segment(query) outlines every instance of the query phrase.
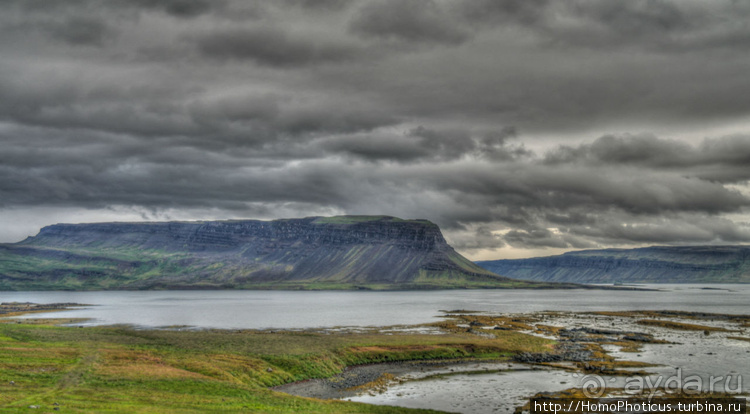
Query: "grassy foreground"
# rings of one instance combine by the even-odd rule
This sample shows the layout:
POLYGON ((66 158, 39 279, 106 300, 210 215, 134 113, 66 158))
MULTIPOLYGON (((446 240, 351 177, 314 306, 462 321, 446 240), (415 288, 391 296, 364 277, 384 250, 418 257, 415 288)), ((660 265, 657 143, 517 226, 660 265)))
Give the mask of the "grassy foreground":
POLYGON ((35 412, 108 413, 194 413, 213 412, 316 413, 424 413, 433 411, 377 406, 341 401, 325 401, 292 396, 272 391, 268 387, 311 378, 329 377, 342 371, 346 366, 376 362, 423 359, 464 358, 502 359, 519 352, 549 352, 549 340, 512 331, 490 331, 494 338, 454 331, 439 335, 404 333, 341 333, 208 330, 199 331, 139 330, 126 327, 62 327, 35 322, 21 323, 7 319, 0 322, 0 412, 29 412, 29 406, 39 407, 35 412))

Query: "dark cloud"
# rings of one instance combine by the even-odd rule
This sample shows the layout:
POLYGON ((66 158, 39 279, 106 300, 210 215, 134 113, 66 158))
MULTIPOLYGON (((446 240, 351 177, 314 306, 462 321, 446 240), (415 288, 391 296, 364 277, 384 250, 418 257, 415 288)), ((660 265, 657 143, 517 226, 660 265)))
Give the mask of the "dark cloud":
POLYGON ((652 134, 638 135, 604 136, 596 140, 591 144, 586 144, 575 147, 561 146, 546 154, 544 161, 547 165, 582 164, 605 166, 622 165, 634 167, 645 167, 658 170, 684 171, 684 175, 711 181, 718 181, 728 183, 746 182, 750 177, 750 171, 746 167, 750 165, 750 136, 742 135, 735 135, 712 139, 705 139, 699 146, 692 146, 680 141, 660 139, 652 134))
POLYGON ((630 45, 638 45, 646 47, 666 46, 677 42, 680 34, 703 22, 699 16, 689 16, 690 11, 683 11, 674 2, 666 0, 638 0, 629 2, 618 2, 614 1, 594 2, 582 1, 574 2, 566 12, 570 15, 576 15, 578 23, 567 27, 550 25, 546 30, 562 36, 556 39, 589 46, 604 47, 630 45))
POLYGON ((367 214, 383 213, 407 217, 429 217, 443 226, 459 248, 469 251, 498 248, 506 244, 518 248, 579 248, 636 243, 748 241, 749 229, 720 216, 726 213, 742 213, 750 204, 749 198, 723 184, 648 167, 581 165, 547 166, 542 158, 528 157, 497 161, 475 154, 460 159, 407 162, 428 156, 428 149, 410 136, 376 136, 357 145, 346 141, 315 140, 302 144, 299 152, 263 148, 247 151, 200 150, 167 142, 144 142, 137 138, 80 134, 49 136, 45 133, 16 130, 9 135, 0 158, 0 195, 5 207, 18 206, 79 207, 102 209, 111 206, 134 205, 152 209, 195 209, 218 208, 232 215, 296 205, 305 208, 367 214), (341 152, 335 145, 345 145, 355 160, 341 163, 326 154, 341 152), (355 158, 381 160, 375 165, 359 162, 355 158), (28 139, 13 139, 20 132, 28 139))
POLYGON ((545 161, 549 164, 572 163, 581 161, 603 163, 609 163, 639 165, 650 165, 667 168, 691 163, 694 150, 686 143, 677 141, 661 140, 651 134, 644 135, 631 135, 619 136, 609 135, 598 138, 593 144, 576 147, 562 146, 546 155, 545 161))
POLYGON ((720 0, 708 5, 697 2, 681 2, 670 0, 638 0, 623 2, 615 0, 596 1, 584 0, 573 0, 553 2, 546 0, 525 1, 521 0, 480 0, 453 3, 454 14, 476 25, 515 26, 538 36, 548 44, 561 47, 612 48, 642 49, 675 52, 685 52, 698 49, 734 50, 748 47, 748 27, 739 22, 750 15, 750 8, 745 3, 728 0, 720 0))
POLYGON ((340 62, 354 59, 357 51, 343 43, 328 43, 318 42, 305 37, 296 37, 278 28, 264 27, 257 28, 240 28, 225 30, 219 30, 204 34, 189 37, 188 40, 194 42, 201 54, 212 59, 229 60, 251 60, 261 65, 266 65, 274 67, 297 67, 305 65, 329 62, 340 62))
POLYGON ((477 0, 473 1, 456 2, 452 4, 453 9, 455 14, 464 18, 473 23, 500 25, 507 24, 518 24, 526 26, 532 26, 539 23, 545 16, 547 10, 550 5, 550 1, 546 0, 503 0, 499 1, 491 0, 477 0))
POLYGON ((324 12, 340 11, 352 5, 353 2, 349 0, 281 0, 274 3, 285 5, 295 6, 304 8, 306 10, 310 10, 324 12))
POLYGON ((333 153, 343 153, 361 159, 375 161, 387 160, 401 162, 409 162, 427 156, 426 151, 413 140, 407 137, 398 135, 386 135, 382 136, 374 135, 355 135, 349 136, 338 137, 326 140, 322 145, 324 149, 333 153))
POLYGON ((139 8, 145 10, 151 10, 160 11, 177 18, 186 19, 190 19, 219 10, 223 10, 226 6, 225 0, 123 0, 118 5, 122 7, 128 7, 139 8))
POLYGON ((103 21, 93 19, 81 18, 71 18, 61 23, 48 28, 49 34, 52 39, 62 41, 74 45, 103 46, 107 40, 115 35, 112 29, 107 26, 103 21))
POLYGON ((748 29, 749 5, 728 0, 705 3, 664 0, 604 1, 575 0, 347 1, 134 0, 113 2, 9 0, 0 17, 0 217, 18 234, 19 211, 39 211, 34 227, 60 220, 136 218, 177 219, 303 216, 314 214, 381 214, 434 220, 462 252, 498 256, 509 250, 566 249, 647 244, 750 243, 750 123, 748 29))
POLYGON ((431 0, 423 1, 412 1, 382 0, 368 3, 361 7, 354 19, 350 23, 349 30, 356 35, 366 38, 398 43, 403 42, 412 42, 416 43, 457 45, 467 41, 471 37, 471 33, 464 29, 453 20, 451 15, 444 10, 440 4, 431 0))
POLYGON ((522 145, 509 144, 508 141, 516 136, 515 128, 507 127, 497 131, 475 131, 457 128, 447 129, 434 129, 418 126, 400 135, 376 133, 343 136, 325 140, 322 145, 326 150, 336 153, 343 153, 366 161, 391 161, 402 162, 455 160, 466 157, 473 157, 496 160, 510 160, 534 155, 522 145))

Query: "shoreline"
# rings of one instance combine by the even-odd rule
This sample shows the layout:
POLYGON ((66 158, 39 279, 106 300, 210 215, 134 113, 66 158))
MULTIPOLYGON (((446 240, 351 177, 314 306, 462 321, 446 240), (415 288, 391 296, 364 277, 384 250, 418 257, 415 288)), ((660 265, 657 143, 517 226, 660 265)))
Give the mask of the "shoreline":
POLYGON ((308 379, 269 388, 271 390, 297 396, 322 399, 344 399, 364 394, 372 395, 376 392, 383 391, 390 385, 407 381, 416 381, 436 376, 517 371, 531 371, 550 370, 547 368, 514 362, 506 359, 491 360, 471 358, 466 359, 399 361, 357 365, 348 367, 341 373, 329 378, 308 379))
MULTIPOLYGON (((23 362, 8 367, 14 385, 0 385, 8 401, 22 403, 32 398, 44 406, 47 387, 76 387, 87 394, 126 395, 125 401, 144 397, 139 404, 178 407, 197 389, 212 397, 192 402, 194 409, 207 409, 224 404, 236 410, 247 409, 248 397, 264 410, 284 413, 302 403, 310 405, 305 412, 385 412, 379 404, 400 404, 388 412, 410 412, 404 405, 421 409, 471 411, 469 403, 495 407, 499 397, 504 409, 538 392, 579 389, 581 379, 591 375, 610 378, 612 384, 620 384, 629 376, 665 375, 683 363, 685 353, 709 373, 737 368, 732 364, 716 368, 715 352, 730 343, 736 360, 745 359, 746 328, 750 328, 750 316, 686 311, 632 311, 492 313, 462 309, 443 311, 439 322, 363 329, 266 330, 216 329, 199 330, 141 329, 115 325, 85 327, 53 326, 59 319, 20 320, 4 317, 18 314, 57 311, 82 305, 77 303, 34 304, 17 302, 1 304, 0 355, 7 360, 23 362), (159 398, 149 390, 154 381, 171 388, 159 398), (82 379, 71 382, 71 371, 82 379)), ((107 410, 113 403, 110 398, 78 401, 58 395, 55 402, 84 411, 107 410)))
POLYGON ((1 292, 138 292, 151 291, 155 292, 172 291, 278 291, 305 292, 337 292, 341 291, 382 292, 439 291, 482 290, 606 290, 633 291, 658 291, 659 289, 640 287, 636 284, 619 285, 605 284, 601 285, 595 284, 584 284, 564 282, 546 282, 518 279, 519 285, 507 284, 500 284, 495 286, 481 285, 441 285, 419 284, 396 284, 379 286, 371 285, 312 286, 291 284, 287 285, 262 285, 250 287, 174 285, 174 286, 143 289, 134 288, 90 289, 51 288, 47 289, 14 289, 4 290, 1 292))
MULTIPOLYGON (((483 330, 507 329, 522 332, 554 337, 558 341, 552 352, 519 354, 504 360, 404 361, 348 367, 344 372, 331 378, 306 380, 272 388, 272 390, 299 396, 326 399, 334 399, 390 405, 412 404, 407 406, 423 408, 437 408, 429 405, 420 406, 401 398, 413 399, 417 388, 431 393, 444 380, 454 375, 469 374, 505 374, 509 376, 483 378, 504 378, 511 382, 525 371, 549 371, 552 376, 568 372, 571 378, 586 378, 592 375, 609 378, 614 383, 620 384, 632 377, 651 377, 669 371, 669 360, 645 362, 641 357, 684 345, 674 339, 701 338, 701 349, 712 350, 726 340, 750 341, 750 338, 731 336, 741 331, 728 329, 730 325, 741 326, 750 320, 750 315, 713 314, 702 312, 673 311, 581 312, 549 312, 495 316, 469 310, 444 311, 447 317, 464 322, 455 324, 453 329, 462 329, 469 333, 484 335, 483 330), (711 337, 707 332, 720 333, 725 339, 711 337), (423 386, 417 382, 428 380, 423 386), (675 319, 692 323, 676 322, 675 319)), ((580 392, 579 384, 572 383, 569 388, 554 393, 580 392)), ((539 387, 519 396, 527 398, 546 389, 539 387)), ((456 392, 447 388, 446 392, 456 392)))

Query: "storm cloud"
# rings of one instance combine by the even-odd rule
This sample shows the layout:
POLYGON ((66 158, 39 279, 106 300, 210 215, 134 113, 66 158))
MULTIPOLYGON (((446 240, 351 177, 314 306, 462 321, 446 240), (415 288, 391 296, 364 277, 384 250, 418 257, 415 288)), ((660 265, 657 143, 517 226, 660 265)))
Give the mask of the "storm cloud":
POLYGON ((172 0, 41 2, 7 1, 0 22, 0 221, 5 229, 1 241, 16 241, 58 221, 269 218, 326 214, 386 214, 409 218, 427 218, 439 224, 454 247, 473 258, 498 258, 584 248, 662 244, 745 243, 750 241, 750 78, 749 7, 742 2, 537 0, 391 1, 194 1, 172 0))

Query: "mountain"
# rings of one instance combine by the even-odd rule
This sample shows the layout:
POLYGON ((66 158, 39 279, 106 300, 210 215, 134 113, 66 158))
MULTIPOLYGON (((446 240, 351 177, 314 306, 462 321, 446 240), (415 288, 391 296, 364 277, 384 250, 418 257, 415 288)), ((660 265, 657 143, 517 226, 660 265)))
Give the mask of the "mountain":
POLYGON ((300 219, 182 222, 59 224, 45 227, 35 236, 18 243, 0 245, 0 290, 19 290, 180 289, 238 288, 243 289, 375 289, 539 286, 501 277, 477 266, 459 254, 446 243, 437 225, 425 220, 406 220, 385 216, 341 216, 337 217, 312 217, 300 219))
POLYGON ((569 252, 562 255, 527 259, 484 261, 476 262, 479 266, 496 273, 518 279, 549 282, 592 283, 640 282, 645 283, 750 283, 750 246, 716 246, 660 247, 647 247, 649 248, 592 250, 569 252))

